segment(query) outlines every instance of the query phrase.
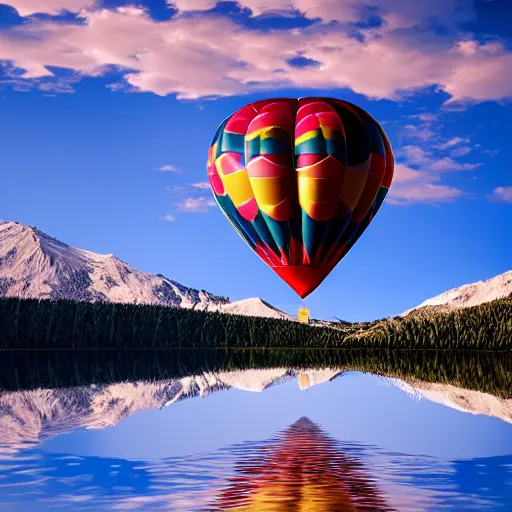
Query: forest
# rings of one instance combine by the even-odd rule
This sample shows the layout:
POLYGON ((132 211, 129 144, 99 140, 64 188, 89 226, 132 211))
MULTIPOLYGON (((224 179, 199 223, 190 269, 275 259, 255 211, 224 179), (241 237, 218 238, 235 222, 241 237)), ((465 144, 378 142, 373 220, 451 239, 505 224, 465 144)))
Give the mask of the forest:
POLYGON ((334 323, 329 326, 309 325, 293 321, 198 311, 152 305, 142 305, 5 298, 0 300, 0 349, 177 349, 186 348, 219 349, 276 349, 280 348, 295 349, 317 348, 328 349, 428 349, 509 350, 512 346, 512 298, 508 297, 469 308, 447 311, 436 308, 423 308, 403 317, 388 318, 364 323, 334 323))

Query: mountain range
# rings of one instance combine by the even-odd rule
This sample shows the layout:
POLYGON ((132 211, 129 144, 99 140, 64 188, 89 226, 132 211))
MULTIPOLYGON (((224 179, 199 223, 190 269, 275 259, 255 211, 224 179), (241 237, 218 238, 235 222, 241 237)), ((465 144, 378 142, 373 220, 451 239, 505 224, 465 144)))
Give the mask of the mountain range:
MULTIPOLYGON (((232 302, 226 297, 218 296, 206 291, 187 287, 160 274, 152 274, 135 269, 112 254, 103 255, 69 246, 34 227, 15 222, 0 221, 0 297, 13 297, 43 299, 65 299, 81 301, 99 301, 141 304, 154 304, 166 306, 290 320, 295 320, 294 316, 282 311, 260 298, 250 298, 232 302)), ((418 306, 406 311, 403 315, 426 306, 447 309, 470 307, 512 294, 512 270, 488 280, 455 288, 425 301, 418 306)), ((329 322, 314 321, 318 326, 329 322)))

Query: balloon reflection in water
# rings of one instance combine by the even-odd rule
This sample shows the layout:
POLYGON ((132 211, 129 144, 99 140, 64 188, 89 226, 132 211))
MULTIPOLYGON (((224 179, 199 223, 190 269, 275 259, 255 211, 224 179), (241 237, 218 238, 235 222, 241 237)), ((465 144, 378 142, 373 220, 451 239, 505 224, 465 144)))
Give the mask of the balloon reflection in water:
POLYGON ((341 451, 338 444, 308 418, 301 418, 259 450, 259 456, 255 459, 246 459, 237 463, 235 470, 237 475, 229 479, 230 483, 217 497, 210 510, 226 510, 240 512, 293 512, 392 511, 387 505, 382 494, 374 483, 362 464, 341 451))

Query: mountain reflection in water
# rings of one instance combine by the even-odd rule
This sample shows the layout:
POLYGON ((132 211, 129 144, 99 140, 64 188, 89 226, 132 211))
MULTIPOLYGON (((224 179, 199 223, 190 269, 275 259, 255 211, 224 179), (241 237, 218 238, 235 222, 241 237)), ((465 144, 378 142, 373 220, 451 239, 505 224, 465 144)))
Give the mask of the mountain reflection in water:
POLYGON ((509 354, 467 354, 316 351, 300 352, 150 352, 126 353, 9 353, 0 366, 0 381, 5 389, 0 395, 0 508, 14 512, 60 510, 129 510, 277 512, 350 511, 512 510, 512 444, 507 436, 512 423, 511 358, 509 354), (458 437, 463 438, 464 458, 423 455, 422 451, 387 448, 358 436, 358 429, 368 431, 372 439, 396 440, 396 436, 408 436, 408 443, 398 446, 427 446, 417 441, 426 434, 443 447, 458 437), (437 414, 431 425, 419 431, 408 430, 411 417, 422 412, 424 419, 437 414), (392 419, 376 415, 378 388, 387 401, 383 409, 392 419), (499 449, 492 453, 475 449, 485 440, 499 449), (362 415, 354 415, 353 400, 361 400, 362 415), (434 405, 437 409, 416 408, 419 399, 434 405), (109 432, 123 440, 114 449, 109 432), (154 423, 162 425, 164 437, 157 437, 154 423), (159 456, 143 451, 152 442, 159 456), (439 417, 448 418, 453 424, 436 424, 439 417), (381 419, 370 423, 360 422, 363 417, 381 419), (400 403, 400 415, 388 406, 400 403), (451 416, 439 416, 439 411, 451 411, 451 416), (211 414, 225 418, 216 423, 211 414))

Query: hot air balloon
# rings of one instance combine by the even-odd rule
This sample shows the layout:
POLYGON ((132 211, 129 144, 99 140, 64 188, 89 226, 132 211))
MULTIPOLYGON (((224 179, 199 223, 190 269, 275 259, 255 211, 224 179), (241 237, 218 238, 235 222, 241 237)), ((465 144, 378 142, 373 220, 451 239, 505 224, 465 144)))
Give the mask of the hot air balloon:
POLYGON ((209 148, 207 166, 209 181, 218 206, 247 244, 303 299, 314 291, 352 247, 371 222, 381 206, 391 185, 394 169, 394 159, 389 142, 381 126, 363 109, 351 103, 334 98, 311 97, 298 99, 282 98, 263 100, 246 105, 227 118, 219 127, 209 148))

